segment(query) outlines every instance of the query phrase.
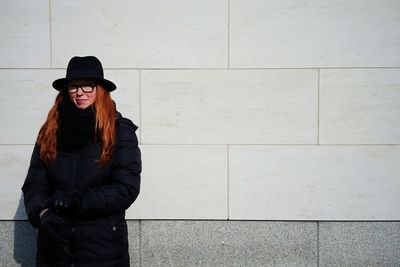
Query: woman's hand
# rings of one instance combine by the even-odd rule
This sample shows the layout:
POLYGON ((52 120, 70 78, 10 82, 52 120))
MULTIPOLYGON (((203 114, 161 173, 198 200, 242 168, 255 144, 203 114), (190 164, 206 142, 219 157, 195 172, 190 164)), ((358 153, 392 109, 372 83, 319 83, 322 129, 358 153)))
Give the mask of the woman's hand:
POLYGON ((54 226, 64 223, 64 219, 56 214, 50 209, 44 209, 40 214, 40 226, 45 229, 49 229, 53 227, 54 226))
POLYGON ((53 207, 56 213, 57 213, 64 217, 71 217, 75 216, 80 213, 79 212, 81 208, 82 202, 78 193, 64 190, 57 190, 54 195, 53 198, 53 207))

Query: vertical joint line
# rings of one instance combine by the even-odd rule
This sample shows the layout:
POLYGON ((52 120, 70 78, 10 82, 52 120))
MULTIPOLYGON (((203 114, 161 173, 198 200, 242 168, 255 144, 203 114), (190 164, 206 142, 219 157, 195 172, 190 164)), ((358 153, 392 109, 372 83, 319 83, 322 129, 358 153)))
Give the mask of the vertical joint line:
POLYGON ((230 146, 228 143, 227 148, 227 220, 231 219, 230 218, 230 212, 229 214, 230 209, 229 206, 230 198, 230 194, 229 190, 230 184, 229 179, 230 173, 230 165, 229 150, 230 146))
POLYGON ((230 0, 228 0, 228 15, 227 32, 227 67, 229 70, 230 66, 230 0))
POLYGON ((142 115, 141 116, 142 110, 142 105, 141 88, 141 70, 139 70, 139 117, 140 133, 140 144, 142 144, 142 115))
POLYGON ((52 49, 53 51, 52 44, 52 11, 51 0, 49 0, 49 46, 50 52, 49 50, 50 62, 50 68, 53 68, 53 62, 52 49))
POLYGON ((142 228, 141 226, 142 222, 143 221, 139 220, 139 266, 142 266, 142 228))
POLYGON ((317 143, 319 146, 320 142, 320 110, 320 69, 318 69, 318 95, 317 112, 317 143))
POLYGON ((319 234, 320 236, 319 231, 319 221, 317 221, 317 249, 316 247, 317 251, 317 267, 319 267, 320 263, 319 254, 319 234))

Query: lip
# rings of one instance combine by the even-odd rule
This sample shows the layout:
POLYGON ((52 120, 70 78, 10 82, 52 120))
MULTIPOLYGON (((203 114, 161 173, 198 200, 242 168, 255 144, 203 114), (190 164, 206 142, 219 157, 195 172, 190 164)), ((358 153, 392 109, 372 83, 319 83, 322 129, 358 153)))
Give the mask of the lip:
POLYGON ((82 104, 88 101, 87 99, 76 99, 76 101, 78 104, 82 104))

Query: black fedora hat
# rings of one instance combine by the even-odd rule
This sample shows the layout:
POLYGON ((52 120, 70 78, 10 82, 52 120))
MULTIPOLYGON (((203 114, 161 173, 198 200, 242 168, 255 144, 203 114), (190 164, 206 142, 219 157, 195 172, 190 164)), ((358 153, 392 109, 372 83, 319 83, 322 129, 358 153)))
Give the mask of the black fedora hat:
POLYGON ((59 91, 66 85, 67 85, 69 80, 76 79, 92 79, 99 84, 103 85, 106 90, 111 92, 116 89, 116 85, 112 82, 108 80, 104 79, 103 67, 99 59, 93 56, 83 56, 85 57, 74 56, 69 62, 67 69, 65 78, 58 79, 53 82, 52 85, 55 89, 59 91))

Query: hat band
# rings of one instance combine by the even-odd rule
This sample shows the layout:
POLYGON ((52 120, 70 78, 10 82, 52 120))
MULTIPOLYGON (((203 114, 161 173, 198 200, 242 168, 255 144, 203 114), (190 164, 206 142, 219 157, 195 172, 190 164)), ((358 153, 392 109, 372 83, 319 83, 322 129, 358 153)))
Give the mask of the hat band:
POLYGON ((103 79, 103 73, 92 69, 81 69, 77 68, 79 69, 70 69, 67 74, 66 77, 67 79, 82 78, 90 78, 99 79, 103 79))

